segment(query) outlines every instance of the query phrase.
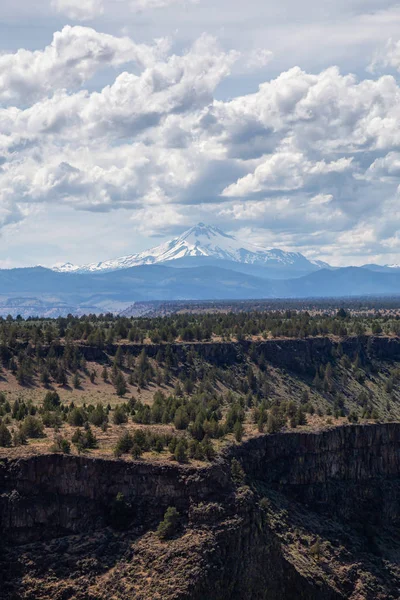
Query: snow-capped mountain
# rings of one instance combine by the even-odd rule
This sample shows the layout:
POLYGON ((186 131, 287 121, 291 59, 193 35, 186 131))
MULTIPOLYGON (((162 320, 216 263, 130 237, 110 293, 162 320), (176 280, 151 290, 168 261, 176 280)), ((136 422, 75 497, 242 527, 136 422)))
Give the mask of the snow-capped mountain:
POLYGON ((54 266, 53 271, 82 273, 112 271, 142 265, 148 265, 166 263, 179 260, 193 258, 200 258, 267 267, 290 267, 302 271, 311 271, 330 267, 321 261, 310 261, 300 253, 294 252, 287 252, 277 249, 266 249, 238 239, 232 235, 228 235, 218 228, 199 223, 172 240, 143 252, 95 263, 79 266, 68 263, 54 266))

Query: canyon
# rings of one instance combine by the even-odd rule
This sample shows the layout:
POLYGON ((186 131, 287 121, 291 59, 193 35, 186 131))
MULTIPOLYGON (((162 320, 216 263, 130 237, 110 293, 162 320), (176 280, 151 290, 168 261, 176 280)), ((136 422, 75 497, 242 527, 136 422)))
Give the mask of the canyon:
POLYGON ((290 432, 259 436, 227 449, 211 464, 205 467, 137 461, 109 460, 54 454, 0 461, 0 583, 4 600, 20 598, 90 599, 161 598, 174 600, 309 599, 394 599, 399 597, 400 451, 400 423, 394 422, 331 428, 317 432, 290 432), (176 507, 180 515, 178 531, 171 540, 161 541, 155 532, 168 506, 176 507))

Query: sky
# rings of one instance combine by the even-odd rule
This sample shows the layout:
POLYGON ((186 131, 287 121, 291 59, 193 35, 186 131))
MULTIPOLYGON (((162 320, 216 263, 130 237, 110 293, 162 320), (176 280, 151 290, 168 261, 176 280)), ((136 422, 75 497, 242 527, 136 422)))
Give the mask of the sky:
POLYGON ((259 245, 299 251, 312 259, 322 259, 334 265, 389 264, 400 262, 400 2, 384 0, 228 0, 0 0, 0 268, 69 262, 83 264, 137 252, 159 244, 201 221, 259 245))

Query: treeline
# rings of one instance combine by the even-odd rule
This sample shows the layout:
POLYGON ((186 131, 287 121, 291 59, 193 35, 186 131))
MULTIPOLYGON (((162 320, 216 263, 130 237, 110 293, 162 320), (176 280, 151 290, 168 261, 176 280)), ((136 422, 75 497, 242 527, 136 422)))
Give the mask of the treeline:
MULTIPOLYGON (((46 356, 44 346, 31 347, 10 359, 18 378, 23 371, 25 377, 37 367, 57 382, 61 372, 78 386, 82 377, 90 378, 94 385, 98 377, 110 382, 121 399, 115 408, 95 402, 79 405, 72 403, 62 404, 58 392, 49 389, 40 405, 20 399, 10 402, 7 394, 0 393, 0 446, 23 445, 30 439, 43 436, 46 428, 52 428, 56 435, 54 451, 69 452, 72 446, 83 452, 98 447, 96 428, 106 431, 109 426, 121 426, 121 435, 114 449, 117 457, 128 453, 137 459, 147 451, 163 452, 167 450, 180 463, 190 459, 211 460, 221 440, 229 436, 240 443, 246 431, 276 433, 286 426, 293 428, 306 424, 312 415, 337 419, 345 417, 349 420, 389 418, 396 413, 400 387, 400 369, 374 358, 371 337, 368 342, 356 345, 346 354, 341 343, 334 344, 323 354, 315 356, 309 370, 287 387, 285 380, 290 374, 273 368, 266 359, 262 344, 246 344, 226 362, 218 347, 208 346, 204 355, 196 352, 196 345, 177 346, 161 345, 150 359, 144 347, 137 357, 119 344, 115 353, 96 371, 93 364, 87 363, 77 346, 69 342, 62 346, 49 345, 46 356), (142 388, 151 389, 150 384, 154 385, 152 402, 143 401, 142 388), (63 433, 66 424, 75 429, 67 439, 63 433), (176 433, 159 433, 166 424, 176 433), (136 431, 125 431, 125 425, 134 424, 136 431)), ((336 319, 346 321, 347 315, 338 315, 336 319)))
POLYGON ((141 344, 147 341, 154 344, 180 342, 202 342, 217 338, 225 340, 241 340, 256 337, 266 338, 273 337, 306 338, 310 336, 329 335, 344 336, 370 333, 377 335, 382 333, 399 335, 400 331, 400 317, 388 314, 353 315, 342 308, 333 315, 325 314, 311 314, 306 311, 297 311, 291 310, 267 312, 255 311, 251 312, 208 314, 175 314, 167 317, 145 318, 132 318, 110 315, 90 315, 78 318, 73 316, 55 319, 29 319, 25 321, 21 318, 0 319, 0 351, 2 357, 23 341, 40 354, 40 347, 62 342, 67 345, 78 341, 99 348, 122 341, 141 344))
POLYGON ((341 308, 334 317, 312 316, 307 313, 261 313, 214 315, 178 315, 173 317, 154 319, 130 319, 116 316, 74 318, 38 321, 7 320, 0 322, 0 377, 7 378, 7 372, 11 372, 21 386, 36 385, 47 387, 52 385, 69 386, 79 389, 83 381, 96 384, 101 380, 114 386, 116 393, 122 397, 130 390, 146 388, 150 383, 159 386, 177 386, 177 396, 180 388, 189 395, 196 391, 214 387, 218 381, 228 388, 246 395, 249 391, 259 399, 268 397, 269 385, 265 370, 266 360, 261 347, 256 344, 243 345, 239 357, 232 347, 226 346, 226 352, 231 354, 230 363, 236 366, 232 369, 226 368, 225 353, 216 346, 202 346, 201 355, 196 350, 196 344, 172 346, 170 342, 189 338, 188 331, 197 331, 196 339, 218 335, 223 339, 259 339, 258 331, 262 332, 261 339, 271 336, 302 337, 310 335, 362 335, 370 331, 375 335, 400 333, 400 320, 378 315, 371 319, 353 317, 341 308), (133 340, 139 342, 149 339, 157 343, 157 349, 151 351, 146 347, 130 349, 129 342, 133 340), (95 349, 94 356, 99 355, 102 363, 100 371, 94 362, 88 362, 85 357, 87 346, 95 349), (257 365, 257 377, 253 369, 249 363, 257 365), (106 340, 114 344, 106 346, 106 340))

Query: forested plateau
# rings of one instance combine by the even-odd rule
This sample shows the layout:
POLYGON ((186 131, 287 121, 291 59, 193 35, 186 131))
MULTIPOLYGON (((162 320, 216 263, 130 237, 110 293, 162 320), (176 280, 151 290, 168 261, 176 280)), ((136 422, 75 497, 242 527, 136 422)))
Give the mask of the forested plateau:
POLYGON ((0 321, 0 585, 5 600, 20 598, 95 599, 157 598, 205 600, 320 598, 396 599, 399 591, 400 409, 400 321, 396 307, 345 308, 173 314, 167 317, 133 318, 107 315, 50 319, 7 318, 0 321))

